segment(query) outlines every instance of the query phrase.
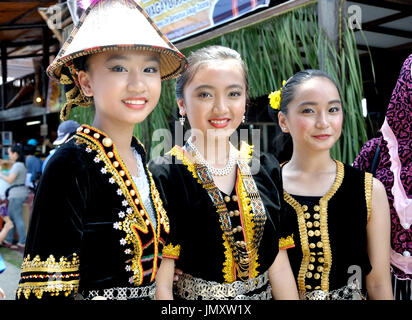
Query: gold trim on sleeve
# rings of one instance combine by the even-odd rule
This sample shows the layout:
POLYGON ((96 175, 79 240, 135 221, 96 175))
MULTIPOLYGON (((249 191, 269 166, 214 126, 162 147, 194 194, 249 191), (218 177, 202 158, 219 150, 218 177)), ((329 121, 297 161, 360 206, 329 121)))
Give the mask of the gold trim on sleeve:
POLYGON ((185 166, 186 166, 188 170, 197 181, 200 185, 201 183, 201 182, 196 172, 194 164, 189 158, 186 154, 184 150, 177 146, 175 146, 167 153, 171 155, 171 156, 175 156, 178 160, 182 161, 185 166))
POLYGON ((179 259, 181 246, 179 245, 174 246, 170 243, 164 247, 162 251, 162 256, 166 258, 177 259, 179 259))
POLYGON ((293 238, 293 233, 285 238, 281 237, 279 240, 279 249, 283 250, 295 247, 294 239, 293 238))
POLYGON ((79 280, 74 280, 70 281, 59 281, 37 282, 31 282, 19 284, 17 291, 17 296, 19 299, 22 293, 27 300, 32 292, 38 299, 42 298, 44 293, 50 293, 51 296, 57 296, 61 293, 64 293, 65 296, 68 296, 72 291, 76 294, 78 291, 79 284, 79 280))
POLYGON ((40 256, 36 255, 34 259, 31 260, 29 255, 24 259, 22 264, 21 279, 16 292, 18 299, 22 293, 27 300, 32 292, 38 299, 42 298, 44 293, 46 292, 53 296, 56 296, 63 292, 67 296, 73 291, 77 293, 79 285, 79 258, 75 252, 70 260, 65 257, 61 257, 58 262, 52 254, 44 261, 40 260, 40 256))
POLYGON ((50 255, 45 261, 41 261, 39 255, 37 255, 30 261, 30 254, 24 259, 21 267, 22 273, 31 272, 51 272, 55 273, 68 272, 77 272, 79 269, 79 258, 75 252, 70 262, 66 257, 61 257, 57 263, 54 256, 50 255))

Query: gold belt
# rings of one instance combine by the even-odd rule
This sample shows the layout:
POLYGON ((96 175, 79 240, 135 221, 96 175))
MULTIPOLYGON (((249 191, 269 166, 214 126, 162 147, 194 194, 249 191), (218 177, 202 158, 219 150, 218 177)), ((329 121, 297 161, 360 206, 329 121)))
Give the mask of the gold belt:
POLYGON ((235 281, 231 283, 220 283, 213 281, 209 281, 195 277, 189 274, 182 274, 176 284, 176 292, 179 297, 189 300, 195 300, 199 299, 204 300, 226 300, 230 299, 239 300, 268 300, 272 298, 271 287, 268 280, 268 271, 259 276, 245 281, 235 281), (266 289, 259 293, 250 295, 245 295, 265 286, 267 285, 266 289))

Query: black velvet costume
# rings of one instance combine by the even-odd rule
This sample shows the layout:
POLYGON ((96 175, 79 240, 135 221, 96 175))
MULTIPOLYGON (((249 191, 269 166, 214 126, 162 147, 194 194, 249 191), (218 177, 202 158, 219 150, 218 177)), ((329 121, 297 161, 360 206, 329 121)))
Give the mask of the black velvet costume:
POLYGON ((162 205, 159 195, 145 163, 145 152, 143 146, 133 137, 132 146, 141 156, 150 189, 151 201, 156 218, 156 228, 152 223, 134 182, 119 156, 111 140, 103 133, 89 126, 82 126, 75 136, 59 148, 49 162, 43 175, 35 198, 22 269, 21 278, 17 292, 18 299, 35 298, 92 298, 97 295, 112 299, 134 299, 146 297, 147 285, 154 292, 154 277, 160 264, 162 248, 169 229, 168 219, 162 205), (136 288, 146 287, 145 293, 136 288))
MULTIPOLYGON (((169 239, 163 250, 163 256, 169 258, 176 259, 176 267, 195 277, 219 283, 231 283, 240 279, 235 267, 235 262, 216 209, 207 191, 200 181, 194 169, 194 165, 185 155, 184 149, 175 146, 167 156, 154 159, 149 165, 170 220, 171 230, 169 239)), ((266 210, 266 221, 256 260, 252 258, 249 267, 249 278, 254 278, 268 270, 274 261, 279 250, 281 211, 282 184, 279 164, 273 156, 263 154, 259 159, 254 156, 249 165, 255 161, 260 164, 260 169, 256 174, 252 175, 266 210)), ((235 231, 234 236, 236 241, 250 241, 254 234, 256 228, 253 213, 248 204, 247 194, 241 191, 238 169, 236 185, 230 195, 222 194, 225 199, 225 203, 230 215, 231 224, 235 231)), ((287 247, 286 238, 281 241, 283 247, 287 247)), ((289 245, 293 245, 292 237, 288 237, 289 245)))
MULTIPOLYGON (((289 259, 301 294, 321 290, 328 293, 327 299, 353 299, 350 292, 336 291, 352 283, 356 279, 361 287, 362 296, 365 294, 365 277, 372 270, 367 253, 367 235, 366 228, 371 208, 372 186, 372 176, 337 161, 337 175, 333 185, 323 197, 315 197, 291 195, 284 191, 284 197, 287 211, 286 228, 294 232, 295 247, 288 250, 289 259)), ((357 298, 362 298, 359 294, 357 298)))

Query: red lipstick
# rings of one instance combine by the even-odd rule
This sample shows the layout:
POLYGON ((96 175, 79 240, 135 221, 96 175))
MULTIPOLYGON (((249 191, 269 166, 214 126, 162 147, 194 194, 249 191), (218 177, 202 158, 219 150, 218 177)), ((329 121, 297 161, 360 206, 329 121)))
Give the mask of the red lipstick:
POLYGON ((210 119, 208 120, 211 125, 216 128, 225 128, 229 123, 230 119, 228 118, 220 118, 218 119, 210 119))

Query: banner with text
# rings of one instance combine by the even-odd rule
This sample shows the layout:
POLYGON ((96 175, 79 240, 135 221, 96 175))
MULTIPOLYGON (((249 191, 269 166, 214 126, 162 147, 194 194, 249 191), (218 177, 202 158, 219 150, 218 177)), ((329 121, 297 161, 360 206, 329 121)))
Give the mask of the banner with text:
POLYGON ((141 0, 140 3, 164 34, 172 41, 176 41, 225 23, 260 8, 268 7, 270 0, 197 0, 141 0))

